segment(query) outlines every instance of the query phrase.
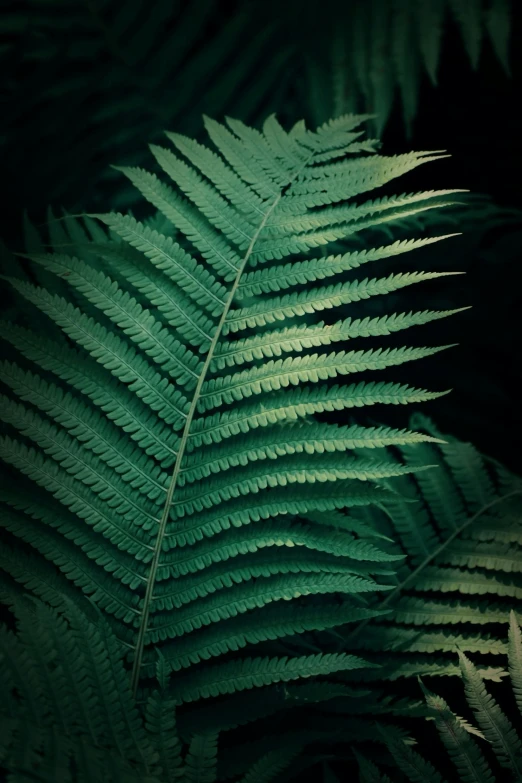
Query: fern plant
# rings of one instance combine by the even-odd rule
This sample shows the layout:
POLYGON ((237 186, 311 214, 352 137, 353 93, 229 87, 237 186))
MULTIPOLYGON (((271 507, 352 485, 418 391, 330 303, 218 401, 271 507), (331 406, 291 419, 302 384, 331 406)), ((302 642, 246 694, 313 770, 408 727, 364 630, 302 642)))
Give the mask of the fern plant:
POLYGON ((499 630, 509 607, 519 610, 522 596, 520 511, 522 507, 522 481, 494 461, 483 457, 472 445, 444 435, 425 417, 415 414, 410 425, 446 442, 398 447, 398 454, 388 454, 391 462, 414 467, 429 461, 439 466, 416 476, 392 479, 399 495, 386 506, 386 514, 374 508, 374 519, 381 515, 378 529, 392 541, 386 547, 390 553, 408 556, 398 570, 393 590, 377 604, 392 609, 391 614, 346 632, 346 645, 348 649, 375 653, 368 659, 385 664, 383 668, 367 677, 388 680, 424 674, 441 676, 458 674, 458 669, 449 656, 457 645, 462 651, 482 654, 481 675, 497 681, 506 674, 495 663, 506 647, 499 630))
MULTIPOLYGON (((217 763, 217 734, 195 735, 185 745, 178 735, 176 724, 176 702, 165 694, 166 677, 160 660, 157 668, 158 682, 141 711, 134 703, 120 645, 105 621, 97 617, 95 622, 68 602, 61 613, 39 601, 18 598, 13 602, 17 626, 15 631, 0 627, 0 680, 2 684, 0 764, 11 783, 26 783, 30 780, 42 783, 99 783, 139 783, 213 783, 220 779, 217 763)), ((259 758, 241 779, 241 783, 268 783, 290 763, 296 751, 282 747, 259 758)))
MULTIPOLYGON (((407 133, 411 135, 412 123, 417 113, 422 79, 427 77, 435 86, 448 21, 458 27, 467 56, 474 70, 478 68, 481 52, 487 38, 505 72, 509 73, 509 44, 511 8, 510 0, 373 0, 362 0, 341 4, 333 1, 321 6, 325 21, 325 34, 317 40, 316 3, 310 3, 309 11, 306 65, 307 80, 303 82, 302 102, 309 106, 314 120, 319 123, 331 116, 360 110, 374 113, 373 132, 380 136, 385 129, 399 92, 401 101, 403 118, 407 133)), ((288 7, 292 18, 298 17, 296 4, 290 3, 288 7)))
MULTIPOLYGON (((488 692, 487 687, 475 666, 463 652, 459 651, 460 672, 463 680, 466 698, 478 724, 477 729, 454 713, 443 698, 434 694, 421 683, 429 712, 429 717, 434 721, 443 744, 458 774, 461 783, 492 782, 497 779, 485 752, 486 746, 492 751, 501 770, 503 780, 522 780, 522 738, 497 702, 488 692)), ((390 735, 386 729, 381 728, 382 736, 398 770, 403 773, 403 779, 417 783, 443 783, 443 779, 435 767, 416 750, 390 735)), ((522 705, 520 685, 522 681, 522 635, 514 611, 510 616, 509 640, 507 646, 510 676, 518 710, 517 719, 522 715, 522 705)), ((387 783, 393 779, 381 774, 375 765, 359 755, 360 776, 361 783, 387 783)))
POLYGON ((158 648, 175 676, 172 689, 183 702, 366 665, 350 654, 232 658, 226 654, 282 637, 374 616, 381 610, 367 607, 360 597, 385 586, 382 577, 401 555, 385 553, 371 527, 341 512, 395 497, 381 482, 415 468, 355 455, 354 449, 434 441, 430 435, 385 427, 341 426, 313 418, 316 413, 386 403, 395 405, 432 399, 439 394, 388 381, 339 382, 346 375, 391 367, 435 354, 441 348, 414 347, 335 350, 335 344, 356 338, 377 337, 442 318, 450 312, 395 313, 384 318, 335 320, 335 308, 441 276, 419 272, 353 280, 346 275, 363 264, 427 245, 437 239, 412 240, 335 257, 313 250, 377 224, 445 204, 451 191, 416 193, 365 201, 355 198, 440 155, 419 152, 389 158, 375 155, 356 130, 364 117, 346 116, 310 132, 300 122, 288 133, 270 116, 261 133, 231 119, 224 126, 207 119, 206 126, 217 152, 177 134, 167 134, 183 158, 164 148, 152 149, 169 182, 141 169, 125 169, 127 176, 174 227, 168 236, 120 213, 98 216, 111 232, 104 240, 97 225, 91 243, 54 235, 55 253, 33 255, 47 288, 12 277, 12 287, 31 304, 27 317, 43 333, 42 313, 51 324, 46 335, 7 323, 1 333, 13 349, 1 368, 0 379, 10 392, 3 395, 1 456, 8 469, 2 522, 12 538, 2 562, 11 579, 53 604, 85 592, 104 614, 132 661, 132 691, 153 674, 158 648), (334 320, 318 322, 316 314, 331 311, 334 320))

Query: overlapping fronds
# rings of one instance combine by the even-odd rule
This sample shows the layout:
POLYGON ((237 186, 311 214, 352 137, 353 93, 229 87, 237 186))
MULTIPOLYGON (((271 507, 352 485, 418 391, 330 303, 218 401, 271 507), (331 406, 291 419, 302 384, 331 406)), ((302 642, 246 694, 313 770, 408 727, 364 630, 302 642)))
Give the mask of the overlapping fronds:
MULTIPOLYGON (((460 670, 463 679, 466 699, 477 723, 477 728, 454 713, 443 698, 433 693, 421 682, 428 710, 427 717, 433 720, 446 750, 462 783, 491 783, 500 779, 514 781, 522 781, 522 741, 519 734, 520 721, 514 727, 502 708, 488 692, 487 686, 472 661, 459 650, 460 670), (490 762, 491 754, 495 757, 496 765, 502 777, 497 777, 497 771, 490 762)), ((430 762, 423 758, 422 750, 413 749, 381 727, 381 735, 396 765, 408 781, 415 783, 444 783, 443 778, 430 762)), ((513 687, 517 693, 516 679, 522 673, 516 650, 520 646, 521 632, 515 613, 511 610, 508 655, 513 687)), ((385 780, 375 765, 358 755, 362 783, 385 780)))
POLYGON ((163 177, 137 167, 124 172, 171 224, 166 233, 120 213, 98 216, 110 234, 88 221, 85 232, 69 218, 52 236, 50 250, 29 256, 43 274, 40 286, 13 276, 9 283, 61 336, 6 323, 1 333, 11 353, 1 365, 3 431, 0 452, 8 478, 0 498, 10 548, 3 567, 14 582, 59 607, 62 592, 88 594, 122 644, 133 667, 132 687, 153 674, 158 647, 173 674, 172 689, 178 701, 189 702, 367 665, 353 654, 256 655, 256 644, 377 616, 381 610, 367 607, 364 596, 388 588, 384 577, 403 554, 387 553, 370 525, 352 519, 349 510, 394 500, 395 490, 383 485, 388 478, 427 468, 390 463, 383 448, 439 441, 437 437, 404 429, 337 424, 313 419, 314 413, 385 403, 397 405, 431 399, 438 394, 391 381, 357 380, 356 373, 385 369, 434 354, 441 347, 351 347, 348 341, 381 336, 452 314, 448 312, 393 313, 375 323, 361 320, 336 321, 336 308, 439 276, 434 272, 352 280, 350 270, 433 241, 385 245, 367 253, 321 254, 329 242, 384 221, 446 203, 452 191, 392 197, 366 203, 360 196, 439 155, 422 152, 396 156, 358 155, 361 117, 345 116, 309 132, 301 122, 286 133, 272 115, 261 133, 235 120, 205 122, 217 152, 178 134, 168 134, 176 151, 153 146, 163 177), (284 294, 274 293, 273 275, 284 281, 284 294))
POLYGON ((392 679, 426 673, 432 675, 454 675, 460 673, 453 656, 456 645, 464 653, 478 654, 479 668, 484 677, 497 680, 506 674, 498 664, 499 656, 507 651, 501 625, 509 608, 520 609, 522 597, 521 564, 522 529, 521 525, 522 481, 495 462, 484 457, 470 444, 440 433, 430 421, 416 414, 411 421, 411 426, 444 439, 446 443, 399 447, 400 455, 388 455, 393 464, 421 465, 428 460, 439 467, 413 476, 394 479, 389 483, 400 491, 400 496, 388 504, 379 529, 396 542, 387 548, 390 553, 404 553, 407 559, 398 572, 394 589, 379 603, 393 612, 352 634, 347 632, 349 648, 376 651, 374 661, 385 663, 377 677, 392 679))
MULTIPOLYGON (((0 745, 0 766, 12 783, 27 783, 30 779, 52 783, 100 783, 216 783, 222 779, 217 770, 217 735, 194 735, 186 747, 178 735, 176 723, 176 702, 167 696, 161 684, 151 693, 141 709, 134 703, 129 675, 124 666, 121 646, 104 620, 89 618, 70 603, 63 614, 49 608, 40 601, 21 598, 14 600, 17 627, 15 631, 0 627, 0 677, 2 696, 0 715, 2 738, 0 745)), ((291 762, 297 750, 283 747, 259 758, 243 778, 243 783, 267 783, 291 762)))

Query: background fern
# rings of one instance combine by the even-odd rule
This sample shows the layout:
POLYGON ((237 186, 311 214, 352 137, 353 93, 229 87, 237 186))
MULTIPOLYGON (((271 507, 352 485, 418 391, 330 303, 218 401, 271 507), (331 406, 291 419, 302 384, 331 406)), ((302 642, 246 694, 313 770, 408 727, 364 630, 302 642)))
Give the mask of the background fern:
MULTIPOLYGON (((426 459, 428 450, 439 467, 402 483, 401 496, 415 503, 399 501, 396 507, 388 506, 389 518, 381 527, 397 543, 389 550, 397 553, 400 549, 408 554, 407 566, 398 573, 398 585, 383 603, 393 609, 382 626, 367 627, 350 639, 357 649, 389 650, 385 667, 378 675, 389 679, 416 674, 456 674, 459 669, 447 657, 457 646, 464 652, 471 652, 484 656, 482 666, 493 668, 485 676, 498 677, 495 657, 506 650, 499 626, 510 607, 518 607, 520 584, 519 520, 522 503, 522 485, 519 479, 498 465, 483 458, 473 446, 445 435, 447 443, 434 446, 401 448, 402 459, 413 465, 426 459), (393 627, 388 643, 385 636, 393 627)), ((411 426, 442 435, 429 421, 415 415, 411 426)))
POLYGON ((7 72, 2 137, 5 172, 20 194, 15 200, 19 212, 23 206, 40 217, 43 204, 62 204, 73 210, 97 203, 114 209, 127 207, 136 196, 110 176, 109 163, 142 165, 145 143, 158 138, 159 129, 169 127, 192 135, 198 131, 200 113, 237 116, 256 125, 273 110, 288 124, 304 114, 313 126, 350 111, 378 114, 371 134, 380 136, 400 91, 405 122, 409 128, 416 113, 422 75, 435 83, 441 50, 450 30, 459 29, 468 60, 476 67, 486 38, 506 72, 509 68, 510 0, 393 0, 363 0, 293 3, 226 3, 204 0, 186 3, 156 2, 153 12, 140 0, 72 0, 64 17, 61 0, 5 2, 0 41, 0 54, 7 72), (31 171, 30 188, 18 174, 21 170, 31 171), (60 159, 62 164, 59 171, 52 162, 60 159), (20 137, 22 126, 29 131, 20 137))
MULTIPOLYGON (((521 675, 520 664, 522 637, 517 619, 513 610, 510 617, 509 640, 507 647, 509 667, 515 699, 518 709, 515 727, 488 691, 488 687, 472 662, 465 654, 459 651, 460 667, 469 711, 473 711, 477 727, 454 713, 444 699, 431 692, 421 683, 428 708, 428 717, 434 721, 446 750, 454 766, 453 772, 464 783, 480 780, 491 781, 496 779, 493 769, 507 780, 521 780, 522 742, 519 733, 521 711, 519 685, 521 675), (494 754, 496 764, 492 764, 494 754)), ((393 780, 403 780, 442 783, 442 779, 436 768, 415 749, 397 739, 381 728, 381 734, 397 768, 392 772, 393 780)), ((389 780, 388 776, 381 776, 376 766, 357 753, 361 775, 361 783, 389 780)))
MULTIPOLYGON (((310 104, 314 120, 319 123, 331 116, 360 110, 376 114, 372 130, 380 137, 387 124, 399 94, 405 128, 409 136, 418 108, 420 91, 426 77, 437 86, 439 65, 448 28, 453 25, 459 29, 462 45, 472 67, 476 70, 486 41, 493 49, 505 72, 509 73, 509 41, 512 3, 508 0, 462 2, 458 0, 391 0, 356 1, 342 4, 329 0, 323 11, 328 33, 318 41, 313 28, 317 8, 309 3, 307 24, 308 79, 300 102, 310 104)), ((288 6, 292 19, 301 18, 294 3, 288 6)))
MULTIPOLYGON (((128 674, 123 665, 121 647, 104 620, 90 618, 65 601, 61 614, 40 602, 22 598, 14 601, 17 630, 0 629, 0 649, 2 693, 2 743, 0 749, 0 764, 13 783, 33 780, 66 783, 78 780, 118 783, 145 782, 213 783, 219 780, 217 766, 217 735, 194 735, 184 747, 176 731, 176 702, 166 696, 161 662, 158 667, 159 682, 141 712, 134 703, 128 674)), ((291 762, 295 750, 282 749, 273 751, 258 759, 242 778, 242 783, 268 783, 291 762)))

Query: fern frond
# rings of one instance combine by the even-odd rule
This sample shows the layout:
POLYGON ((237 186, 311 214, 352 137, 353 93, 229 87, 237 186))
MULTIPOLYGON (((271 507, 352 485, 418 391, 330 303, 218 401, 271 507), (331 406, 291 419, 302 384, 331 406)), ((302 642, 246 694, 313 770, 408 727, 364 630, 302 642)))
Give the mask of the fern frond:
POLYGON ((409 135, 418 109, 423 71, 436 87, 445 31, 449 19, 459 29, 463 47, 473 70, 477 69, 486 36, 490 39, 496 55, 505 70, 509 74, 508 46, 511 22, 511 8, 508 0, 485 3, 480 0, 430 0, 420 3, 409 0, 400 0, 390 3, 385 0, 373 0, 367 4, 358 2, 333 14, 337 6, 332 5, 330 10, 336 21, 332 23, 328 46, 311 56, 308 68, 307 92, 315 120, 320 121, 326 116, 369 108, 378 116, 373 122, 373 132, 380 137, 388 121, 399 92, 404 124, 409 135))
POLYGON ((168 385, 166 378, 161 376, 148 361, 138 354, 118 336, 62 299, 43 290, 12 280, 13 287, 26 297, 29 301, 38 306, 56 322, 72 340, 76 340, 80 346, 86 349, 92 357, 113 374, 120 382, 129 384, 129 388, 165 421, 179 428, 186 415, 187 400, 181 392, 168 385))
POLYGON ((300 352, 306 349, 362 337, 384 336, 460 312, 460 310, 433 312, 403 313, 395 315, 361 319, 347 319, 327 327, 322 323, 312 326, 296 327, 285 327, 280 330, 266 332, 260 335, 236 340, 232 343, 224 345, 214 358, 213 369, 222 370, 228 366, 240 365, 255 359, 273 358, 288 352, 300 352))
POLYGON ((297 294, 271 298, 259 304, 233 311, 227 323, 226 333, 236 333, 254 327, 263 327, 276 322, 341 306, 380 295, 386 295, 409 285, 453 273, 415 273, 410 273, 391 275, 387 278, 358 281, 305 291, 297 294))
MULTIPOLYGON (((132 247, 144 255, 177 286, 198 305, 214 316, 221 313, 226 300, 226 290, 206 269, 202 267, 178 244, 168 237, 143 225, 129 215, 109 213, 95 216, 100 220, 113 232, 132 247)), ((136 254, 135 259, 141 259, 141 255, 136 254)), ((106 251, 102 244, 100 252, 106 251)))
POLYGON ((24 328, 4 323, 2 327, 2 337, 8 341, 25 357, 43 369, 53 374, 90 399, 111 420, 140 445, 147 454, 153 454, 168 467, 175 461, 178 438, 175 434, 166 437, 162 423, 130 389, 105 374, 96 362, 68 347, 57 345, 49 340, 45 340, 24 328))
POLYGON ((166 697, 163 691, 154 691, 150 696, 147 702, 145 716, 147 731, 152 738, 159 755, 158 761, 161 767, 161 777, 167 783, 173 783, 180 780, 183 774, 181 750, 181 743, 177 734, 175 717, 176 703, 166 697))
POLYGON ((326 675, 335 671, 353 670, 367 665, 362 659, 352 656, 329 654, 289 658, 259 658, 243 659, 211 667, 201 671, 185 675, 175 692, 177 699, 187 702, 259 687, 277 682, 285 682, 311 676, 326 675))
POLYGON ((258 762, 254 764, 250 770, 241 778, 240 783, 269 783, 273 778, 278 776, 290 763, 297 753, 293 748, 288 750, 276 750, 263 756, 258 762))
MULTIPOLYGON (((391 552, 371 523, 340 512, 377 504, 384 508, 401 502, 393 481, 432 463, 411 466, 360 451, 440 442, 438 436, 392 427, 342 426, 310 419, 316 413, 385 403, 396 405, 431 399, 440 394, 386 381, 368 381, 342 386, 328 383, 351 373, 382 370, 436 354, 442 347, 391 347, 330 351, 328 345, 350 338, 381 337, 453 314, 458 310, 391 313, 384 317, 339 320, 338 307, 395 292, 411 284, 441 277, 449 272, 394 272, 384 277, 329 284, 329 272, 342 273, 368 262, 419 250, 439 240, 412 239, 338 257, 303 258, 302 254, 373 226, 447 204, 454 191, 430 191, 369 201, 353 200, 441 155, 424 151, 389 157, 376 155, 357 138, 365 117, 346 115, 309 132, 302 122, 287 132, 272 115, 259 131, 237 120, 205 122, 217 152, 176 133, 167 136, 178 152, 152 146, 160 174, 133 165, 120 167, 144 198, 163 215, 145 223, 119 213, 74 218, 67 214, 54 226, 49 249, 34 239, 27 254, 42 273, 37 285, 14 276, 11 287, 65 336, 57 341, 8 324, 3 335, 14 351, 0 367, 4 429, 0 437, 0 453, 9 482, 2 494, 3 522, 14 552, 30 551, 27 574, 18 561, 8 567, 9 579, 64 609, 56 594, 63 583, 68 594, 87 595, 102 614, 107 645, 132 667, 132 693, 152 672, 158 648, 172 681, 149 705, 147 719, 156 732, 167 701, 229 696, 254 687, 364 667, 360 658, 336 653, 285 655, 289 638, 382 614, 366 604, 370 595, 385 589, 403 552, 391 552), (10 486, 12 476, 25 475, 19 490, 10 486), (332 314, 331 322, 318 321, 318 312, 332 314), (249 649, 262 644, 258 659, 249 649), (60 569, 53 582, 48 567, 60 569), (37 567, 37 552, 46 560, 37 567)), ((194 747, 193 776, 212 777, 209 752, 194 747)), ((164 765, 178 750, 164 738, 157 737, 164 765)), ((426 638, 425 649, 445 649, 446 643, 426 638)), ((118 689, 108 694, 116 704, 118 689)))
POLYGON ((382 404, 399 405, 427 401, 448 393, 444 392, 436 393, 397 384, 382 382, 363 382, 346 386, 337 385, 326 387, 298 387, 293 393, 293 404, 287 404, 288 394, 274 394, 263 404, 261 412, 257 406, 244 406, 240 409, 225 410, 221 413, 201 418, 195 421, 190 443, 196 448, 204 444, 218 443, 240 433, 286 421, 293 421, 316 413, 382 404))
MULTIPOLYGON (((350 646, 357 651, 365 650, 378 649, 382 657, 384 651, 390 650, 399 652, 432 654, 437 653, 452 653, 457 646, 469 652, 488 654, 506 654, 506 643, 489 634, 450 632, 445 629, 437 631, 431 630, 419 630, 414 627, 403 628, 390 625, 383 626, 376 629, 367 629, 363 639, 353 641, 350 646)), ((408 657, 404 655, 404 662, 408 664, 408 657)), ((390 657, 390 667, 394 663, 390 657)), ((393 619, 388 616, 386 620, 393 619)))
POLYGON ((487 741, 489 741, 502 767, 509 769, 516 779, 522 780, 522 742, 516 733, 511 723, 494 699, 488 693, 482 680, 475 667, 465 654, 459 651, 459 656, 467 701, 475 713, 479 725, 487 741))
MULTIPOLYGON (((200 480, 206 476, 255 461, 283 457, 287 455, 340 452, 357 448, 380 449, 392 444, 414 443, 424 438, 414 432, 382 427, 339 427, 315 423, 304 429, 298 425, 290 423, 278 432, 264 431, 245 439, 241 445, 234 442, 218 448, 206 448, 203 456, 200 448, 190 449, 180 485, 200 480)), ((402 472, 401 466, 392 466, 388 465, 388 470, 402 472)), ((301 461, 297 458, 292 462, 298 467, 301 461)), ((350 466, 350 462, 344 459, 342 465, 350 466)), ((322 464, 326 466, 328 462, 326 457, 322 464)), ((284 460, 277 463, 284 464, 284 460)), ((424 466, 417 466, 419 470, 424 466)))
POLYGON ((8 108, 3 143, 5 160, 16 169, 24 159, 33 171, 33 186, 25 192, 22 202, 31 208, 50 202, 72 205, 100 203, 127 206, 136 200, 133 193, 123 189, 106 168, 114 161, 132 164, 144 162, 143 146, 150 140, 160 141, 162 126, 174 127, 190 134, 198 132, 198 119, 204 111, 221 115, 228 111, 253 120, 260 113, 279 106, 278 93, 287 91, 282 73, 297 66, 291 62, 293 48, 274 19, 260 24, 254 8, 248 4, 225 16, 222 7, 213 0, 175 6, 161 2, 152 10, 139 0, 129 5, 118 0, 103 3, 75 3, 71 9, 68 26, 64 26, 59 3, 51 2, 45 5, 29 0, 23 5, 6 9, 5 26, 12 34, 1 53, 3 66, 9 73, 6 99, 8 108), (20 124, 27 109, 42 117, 38 130, 24 136, 25 157, 19 156, 20 124), (22 106, 18 99, 19 56, 24 51, 26 103, 22 106), (64 164, 61 174, 52 173, 49 160, 60 156, 64 164), (85 78, 84 62, 90 62, 89 78, 85 78), (256 90, 245 88, 254 79, 256 90), (49 154, 42 159, 40 150, 46 148, 49 154), (75 106, 74 117, 68 110, 75 106), (85 138, 92 140, 86 148, 85 138))
POLYGON ((359 372, 381 369, 428 357, 451 346, 444 346, 436 348, 419 348, 375 349, 333 353, 321 356, 317 354, 267 362, 264 366, 207 381, 199 400, 199 408, 202 413, 225 404, 230 404, 265 392, 278 391, 289 386, 296 386, 302 383, 319 381, 359 372))
MULTIPOLYGON (((2 766, 13 780, 65 781, 82 780, 89 783, 103 779, 109 783, 158 783, 162 781, 222 781, 227 778, 218 773, 217 732, 203 732, 181 739, 177 729, 178 702, 165 692, 168 677, 162 657, 157 662, 158 689, 150 692, 144 704, 138 706, 131 693, 129 672, 123 666, 121 645, 102 618, 91 612, 87 614, 65 599, 60 612, 50 609, 41 602, 23 597, 13 601, 17 624, 16 632, 0 628, 1 679, 3 696, 0 714, 3 729, 0 756, 2 766)), ((290 735, 281 749, 258 755, 241 777, 244 783, 266 783, 283 770, 300 751, 290 735)), ((287 666, 279 665, 279 678, 292 676, 287 666)), ((343 690, 330 687, 330 697, 343 690)))
MULTIPOLYGON (((153 500, 161 496, 164 491, 167 476, 147 453, 136 453, 126 439, 120 437, 117 426, 109 426, 103 415, 69 393, 63 391, 58 385, 48 383, 41 377, 28 371, 24 371, 15 364, 5 362, 0 365, 0 380, 11 388, 19 398, 32 404, 53 419, 119 474, 123 480, 153 500)), ((21 424, 26 418, 27 424, 37 418, 19 405, 17 410, 11 407, 14 416, 21 424), (16 410, 20 413, 16 416, 16 410)), ((9 409, 10 402, 6 399, 6 416, 9 409)))
MULTIPOLYGON (((495 627, 501 627, 506 613, 522 597, 520 577, 520 526, 518 522, 521 500, 518 482, 506 478, 502 467, 483 457, 472 445, 442 434, 431 422, 417 414, 411 419, 411 426, 422 430, 440 441, 398 445, 401 459, 389 453, 390 463, 418 467, 430 460, 439 468, 388 479, 386 485, 401 492, 385 503, 379 530, 397 542, 388 546, 388 552, 403 553, 408 559, 395 580, 390 580, 391 591, 374 606, 392 608, 392 614, 363 622, 355 629, 340 633, 345 641, 341 649, 357 651, 375 651, 368 658, 382 664, 384 650, 394 650, 394 657, 383 666, 383 678, 410 676, 416 672, 429 671, 432 654, 451 654, 456 644, 466 654, 474 652, 484 655, 505 653, 505 644, 495 627)), ((432 673, 455 676, 458 672, 450 661, 442 658, 432 673)), ((363 511, 354 508, 351 515, 364 519, 363 511)), ((364 449, 356 452, 363 458, 371 453, 364 449)))
MULTIPOLYGON (((460 781, 496 781, 489 762, 483 754, 475 737, 489 744, 500 766, 509 770, 510 778, 521 780, 520 766, 522 758, 522 744, 517 732, 500 707, 487 691, 482 674, 462 651, 458 650, 461 671, 467 702, 476 715, 480 729, 476 728, 451 710, 445 700, 429 691, 418 678, 428 706, 428 718, 433 719, 450 758, 458 770, 460 781)), ((380 733, 397 767, 414 783, 420 783, 425 780, 441 781, 441 777, 421 754, 408 747, 398 738, 389 734, 389 729, 379 725, 380 733)), ((510 618, 510 637, 520 628, 512 612, 510 618)), ((516 694, 516 678, 512 683, 516 694)), ((373 772, 379 774, 376 767, 373 772)))
POLYGON ((510 616, 510 623, 508 641, 508 649, 509 671, 515 697, 519 711, 522 715, 522 634, 515 613, 511 609, 510 616))
POLYGON ((406 744, 393 736, 380 725, 379 730, 387 747, 391 754, 397 766, 407 777, 413 783, 444 783, 444 780, 431 763, 423 759, 421 755, 406 744))
MULTIPOLYGON (((186 636, 179 641, 167 642, 163 647, 165 658, 171 671, 178 672, 195 664, 246 648, 250 649, 255 645, 311 631, 319 631, 331 628, 344 622, 352 623, 379 614, 378 610, 362 608, 346 602, 329 605, 323 601, 321 605, 293 602, 294 606, 268 606, 256 612, 255 622, 247 621, 241 616, 221 622, 218 626, 211 626, 186 636)), ((152 665, 152 657, 147 657, 144 662, 144 672, 150 672, 152 665)))
POLYGON ((461 725, 444 700, 432 693, 421 683, 422 689, 442 740, 463 782, 470 783, 493 783, 494 779, 488 764, 476 742, 469 733, 461 725))
POLYGON ((217 763, 217 735, 200 735, 193 738, 191 742, 185 759, 184 776, 187 783, 213 783, 216 781, 217 763))
MULTIPOLYGON (((14 727, 2 762, 14 771, 34 763, 33 771, 45 775, 60 768, 65 780, 71 773, 71 763, 86 780, 96 779, 105 765, 112 770, 110 780, 138 780, 140 775, 146 780, 155 781, 155 752, 149 740, 129 688, 128 675, 123 668, 121 647, 103 620, 96 626, 72 605, 67 608, 67 620, 41 603, 23 599, 15 604, 21 657, 18 664, 12 656, 3 656, 2 676, 8 697, 14 697, 9 709, 9 698, 2 708, 3 718, 14 727), (29 691, 22 683, 24 675, 27 683, 35 688, 36 703, 24 697, 29 691), (20 678, 19 666, 25 661, 28 671, 20 678), (31 683, 30 676, 32 670, 38 679, 31 683), (20 720, 25 724, 21 732, 20 720)), ((16 637, 10 639, 15 651, 17 644, 16 637)))
POLYGON ((359 770, 361 783, 391 783, 391 779, 387 775, 381 774, 376 765, 361 754, 354 750, 354 754, 357 761, 359 770))

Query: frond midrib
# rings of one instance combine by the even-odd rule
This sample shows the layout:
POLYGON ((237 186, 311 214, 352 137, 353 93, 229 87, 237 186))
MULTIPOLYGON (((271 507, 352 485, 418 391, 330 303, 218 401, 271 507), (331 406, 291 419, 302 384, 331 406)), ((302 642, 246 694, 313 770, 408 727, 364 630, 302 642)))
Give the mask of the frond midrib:
POLYGON ((193 418, 196 412, 200 394, 225 322, 229 311, 241 276, 247 264, 253 248, 261 230, 272 211, 280 200, 281 194, 273 201, 266 212, 260 225, 253 237, 239 268, 217 327, 200 374, 180 440, 178 452, 166 498, 164 509, 160 522, 148 581, 142 611, 142 620, 139 627, 131 677, 131 689, 135 695, 139 684, 140 671, 155 581, 164 538, 180 470, 188 439, 193 418))

